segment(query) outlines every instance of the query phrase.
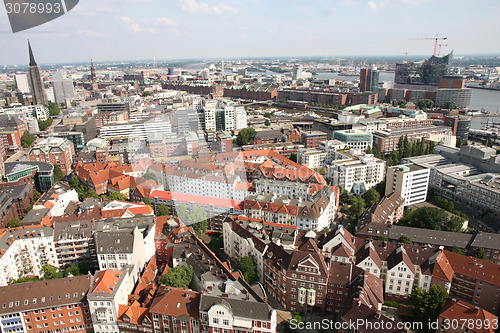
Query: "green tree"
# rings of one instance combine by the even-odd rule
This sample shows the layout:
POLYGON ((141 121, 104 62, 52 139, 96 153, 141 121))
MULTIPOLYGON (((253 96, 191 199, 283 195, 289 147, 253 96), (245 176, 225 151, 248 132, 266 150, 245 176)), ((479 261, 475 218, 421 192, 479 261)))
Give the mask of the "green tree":
POLYGON ((395 107, 396 107, 398 103, 397 99, 393 99, 391 102, 392 106, 395 107))
POLYGON ((144 91, 142 95, 144 97, 151 96, 152 94, 152 92, 150 91, 144 91))
POLYGON ((413 243, 410 237, 406 235, 401 235, 398 240, 399 243, 412 245, 413 243))
POLYGON ((218 251, 219 250, 224 247, 223 238, 222 234, 220 237, 215 237, 211 239, 208 245, 209 248, 214 252, 218 251))
POLYGON ((24 148, 31 146, 31 145, 36 139, 36 137, 32 135, 29 131, 26 130, 23 134, 21 138, 21 143, 24 148))
POLYGON ((292 161, 297 163, 297 154, 295 153, 291 153, 289 159, 292 161))
POLYGON ((29 277, 22 277, 18 279, 11 282, 11 284, 15 284, 19 283, 30 282, 39 281, 40 279, 36 276, 31 276, 29 277))
POLYGON ((239 131, 241 132, 238 133, 237 139, 236 141, 239 146, 248 145, 250 142, 253 136, 256 132, 254 128, 250 127, 249 128, 245 128, 239 131))
POLYGON ((41 197, 41 193, 35 190, 33 193, 32 199, 32 203, 34 203, 41 197))
POLYGON ((237 268, 241 271, 246 282, 252 285, 257 282, 258 282, 259 278, 257 273, 256 266, 255 262, 252 257, 248 256, 244 256, 246 257, 240 257, 239 259, 239 263, 237 268))
POLYGON ((445 108, 451 111, 452 110, 456 108, 456 103, 453 101, 448 101, 444 104, 444 108, 445 108))
POLYGON ((142 178, 150 180, 154 180, 154 181, 158 182, 158 180, 156 174, 155 174, 151 172, 149 172, 145 173, 142 177, 142 178))
POLYGON ((384 242, 387 242, 388 241, 388 237, 385 235, 381 235, 377 236, 376 240, 384 242))
POLYGON ((455 232, 461 232, 463 227, 464 221, 461 217, 457 216, 453 216, 449 218, 449 219, 444 225, 442 229, 442 230, 446 231, 455 232))
POLYGON ((379 183, 374 187, 377 192, 378 192, 381 197, 385 196, 386 179, 383 180, 383 181, 379 183))
POLYGON ((464 252, 459 248, 455 245, 454 245, 451 250, 451 252, 453 252, 459 254, 464 255, 464 252))
POLYGON ((63 272, 56 267, 48 264, 44 264, 42 267, 43 276, 45 280, 56 279, 64 277, 64 272, 63 272))
POLYGON ((188 213, 186 208, 185 205, 181 204, 177 204, 175 208, 175 214, 182 222, 187 223, 188 217, 188 213))
POLYGON ((357 198, 355 197, 353 202, 350 208, 349 209, 349 213, 350 221, 353 222, 357 221, 361 216, 363 213, 365 209, 365 203, 363 199, 361 198, 357 198))
POLYGON ((48 103, 48 107, 50 116, 56 116, 60 114, 60 110, 59 106, 55 103, 49 101, 48 103))
POLYGON ((113 201, 115 200, 126 201, 128 200, 126 196, 123 194, 117 191, 112 193, 108 196, 109 201, 110 200, 113 201))
POLYGON ((97 198, 98 196, 98 194, 93 190, 89 190, 86 195, 86 197, 91 198, 97 198))
POLYGON ((78 177, 74 174, 73 174, 70 179, 68 183, 70 186, 71 187, 74 189, 80 188, 80 183, 78 177))
POLYGON ((400 106, 398 107, 405 108, 406 108, 406 102, 407 104, 406 100, 402 99, 403 100, 399 101, 398 105, 400 106))
POLYGON ((432 108, 434 104, 434 102, 432 100, 428 99, 420 99, 422 100, 418 101, 417 106, 421 109, 428 108, 432 108))
MULTIPOLYGON (((170 211, 167 205, 165 204, 160 204, 158 208, 158 216, 166 216, 170 215, 170 211)), ((148 198, 144 198, 146 199, 150 200, 148 198)), ((146 201, 145 203, 147 203, 146 201)), ((182 222, 182 219, 181 220, 182 222)))
POLYGON ((478 248, 477 247, 472 255, 472 256, 478 258, 478 259, 489 260, 483 248, 479 247, 478 248))
POLYGON ((271 125, 271 123, 269 119, 266 119, 265 122, 265 126, 267 126, 267 127, 271 125))
POLYGON ((58 164, 54 164, 54 172, 53 170, 54 178, 54 182, 56 182, 56 183, 60 181, 64 178, 64 175, 59 165, 58 164))
POLYGON ((494 143, 492 139, 488 137, 483 143, 485 146, 489 147, 493 147, 494 143))
POLYGON ((19 227, 20 223, 19 219, 13 217, 9 219, 8 223, 8 227, 11 228, 15 228, 19 227))
POLYGON ((44 121, 38 120, 38 123, 40 131, 44 131, 45 130, 52 124, 53 120, 52 118, 48 118, 48 119, 44 121))
POLYGON ((428 326, 428 323, 436 321, 441 311, 444 304, 448 297, 448 293, 439 285, 434 285, 430 287, 429 292, 425 292, 422 288, 414 288, 410 296, 410 304, 413 309, 415 321, 424 323, 424 327, 427 326, 424 330, 426 332, 432 332, 428 326))
POLYGON ((365 200, 366 207, 370 207, 374 204, 379 202, 378 201, 380 200, 380 195, 375 188, 373 188, 369 190, 363 195, 363 199, 365 200))
POLYGON ((82 275, 80 271, 80 267, 79 267, 78 263, 73 263, 65 270, 64 275, 67 276, 77 276, 82 275))
POLYGON ((398 223, 400 225, 420 228, 437 230, 441 230, 448 221, 448 215, 443 209, 430 207, 422 207, 415 210, 406 210, 403 217, 398 223))
POLYGON ((366 150, 366 154, 372 154, 372 147, 370 146, 368 146, 366 150))
POLYGON ((325 175, 326 173, 326 168, 324 167, 319 167, 312 169, 322 175, 325 175))
POLYGON ((453 213, 454 211, 454 206, 453 202, 447 200, 439 196, 434 196, 431 201, 432 204, 441 208, 445 209, 445 210, 453 213))
POLYGON ((159 278, 159 283, 170 287, 177 288, 188 287, 192 281, 193 275, 193 267, 190 265, 181 265, 183 266, 178 266, 168 269, 168 272, 159 278))

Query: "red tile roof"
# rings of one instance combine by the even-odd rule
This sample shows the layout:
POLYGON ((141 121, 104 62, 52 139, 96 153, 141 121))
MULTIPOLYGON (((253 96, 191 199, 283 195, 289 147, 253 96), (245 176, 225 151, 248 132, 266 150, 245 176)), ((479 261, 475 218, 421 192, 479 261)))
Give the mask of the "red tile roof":
POLYGON ((151 198, 157 198, 161 200, 170 201, 175 199, 177 202, 194 203, 200 205, 208 206, 213 205, 217 207, 229 209, 230 208, 239 209, 239 210, 243 209, 243 205, 244 201, 239 200, 225 199, 209 197, 194 195, 165 191, 152 191, 150 197, 151 198))
POLYGON ((441 319, 449 319, 451 323, 454 320, 458 320, 458 322, 464 321, 468 322, 481 323, 481 325, 474 325, 474 329, 472 331, 479 333, 491 333, 495 332, 494 325, 493 323, 498 322, 498 317, 495 315, 483 309, 460 300, 450 299, 447 300, 439 317, 441 319), (487 322, 490 322, 489 328, 484 327, 487 322))
POLYGON ((96 278, 94 282, 94 287, 91 293, 107 293, 112 294, 115 288, 123 273, 122 271, 105 270, 98 273, 96 278))

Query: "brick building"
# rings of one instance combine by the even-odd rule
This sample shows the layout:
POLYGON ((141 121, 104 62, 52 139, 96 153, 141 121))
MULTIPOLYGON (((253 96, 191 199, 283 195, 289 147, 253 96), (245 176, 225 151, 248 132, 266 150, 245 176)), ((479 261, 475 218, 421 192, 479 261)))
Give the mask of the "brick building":
POLYGON ((55 164, 59 165, 64 175, 69 175, 72 171, 73 156, 75 153, 74 145, 69 140, 61 138, 50 137, 35 144, 30 151, 29 156, 30 161, 35 161, 46 162, 54 165, 55 164))

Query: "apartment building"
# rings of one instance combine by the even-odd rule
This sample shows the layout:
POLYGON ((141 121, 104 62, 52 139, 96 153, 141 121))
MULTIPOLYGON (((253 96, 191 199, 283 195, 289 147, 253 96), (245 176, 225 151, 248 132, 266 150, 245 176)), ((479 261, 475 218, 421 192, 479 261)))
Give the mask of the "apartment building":
POLYGON ((334 132, 334 139, 344 142, 348 147, 362 151, 364 153, 368 147, 373 147, 373 137, 372 133, 362 132, 364 131, 357 130, 351 129, 353 130, 342 130, 334 132))
POLYGON ((91 275, 81 275, 83 276, 70 277, 59 279, 18 284, 0 287, 0 332, 5 333, 40 333, 51 332, 60 333, 65 332, 88 333, 93 332, 92 323, 88 303, 86 296, 91 284, 91 275))
POLYGON ((73 156, 75 153, 74 145, 69 140, 61 138, 51 137, 37 142, 30 151, 29 156, 30 161, 37 161, 50 163, 59 165, 64 175, 71 173, 72 169, 73 156))
POLYGON ((303 149, 298 151, 297 158, 298 163, 301 164, 307 165, 308 167, 313 169, 321 167, 325 165, 325 161, 326 159, 327 153, 317 149, 303 149))
POLYGON ((338 188, 334 188, 325 186, 306 201, 302 201, 302 198, 296 198, 284 195, 278 197, 277 194, 259 194, 248 196, 244 202, 244 214, 249 217, 257 219, 262 219, 267 222, 277 223, 285 225, 294 226, 299 229, 310 230, 321 230, 326 227, 329 227, 334 219, 338 207, 339 193, 338 188))
POLYGON ((63 269, 85 258, 90 258, 90 247, 92 247, 93 240, 94 222, 90 220, 78 220, 74 221, 68 221, 56 222, 53 224, 54 230, 54 245, 56 252, 59 267, 63 269))
POLYGON ((87 296, 92 322, 94 333, 114 333, 119 331, 118 322, 119 304, 128 304, 128 296, 132 291, 134 284, 131 274, 132 267, 122 270, 101 270, 96 272, 93 276, 87 296))
POLYGON ((335 159, 331 161, 331 165, 327 165, 327 178, 329 178, 332 185, 340 187, 356 194, 361 195, 378 184, 385 178, 386 161, 376 158, 371 154, 354 155, 344 152, 335 152, 335 159))
POLYGON ((58 267, 58 262, 53 240, 53 231, 52 227, 47 227, 37 226, 35 227, 27 227, 4 229, 0 234, 0 249, 3 253, 0 257, 0 285, 5 286, 10 282, 26 276, 36 276, 43 277, 42 267, 45 263, 58 267))
POLYGON ((423 138, 439 137, 443 141, 450 141, 453 134, 451 127, 441 126, 431 126, 422 126, 414 128, 393 128, 382 131, 377 131, 373 133, 373 147, 381 153, 386 154, 398 149, 399 141, 400 137, 408 137, 408 140, 411 141, 423 138))
POLYGON ((172 134, 172 129, 170 120, 166 117, 157 117, 140 121, 130 121, 118 123, 114 123, 110 122, 100 128, 100 138, 108 140, 111 139, 136 139, 144 141, 154 137, 155 138, 159 135, 166 138, 170 138, 172 134))
POLYGON ((408 164, 404 165, 399 165, 388 168, 387 173, 387 180, 385 194, 387 196, 395 192, 399 194, 404 199, 405 207, 421 202, 425 202, 429 185, 430 170, 429 168, 425 168, 415 164, 408 164))

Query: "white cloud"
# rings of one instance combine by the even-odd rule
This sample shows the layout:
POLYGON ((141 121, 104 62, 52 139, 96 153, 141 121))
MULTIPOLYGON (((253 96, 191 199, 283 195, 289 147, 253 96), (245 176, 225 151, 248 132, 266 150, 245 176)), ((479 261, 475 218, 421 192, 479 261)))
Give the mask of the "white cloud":
POLYGON ((165 17, 159 17, 154 21, 154 25, 157 26, 163 26, 174 27, 178 24, 176 22, 169 18, 165 17))
POLYGON ((77 35, 85 37, 104 37, 104 34, 92 30, 88 30, 84 29, 83 30, 79 30, 75 33, 77 33, 77 35))
POLYGON ((181 9, 188 12, 192 13, 201 12, 203 13, 220 14, 226 13, 231 14, 238 14, 238 10, 235 8, 224 4, 210 5, 205 2, 199 2, 196 0, 180 0, 181 9))
POLYGON ((373 11, 377 11, 385 7, 385 3, 382 2, 378 3, 374 2, 376 1, 371 1, 369 2, 368 3, 368 8, 373 11))
POLYGON ((135 33, 144 32, 153 33, 157 32, 152 28, 146 27, 140 25, 127 16, 123 16, 119 18, 119 21, 124 24, 126 29, 130 32, 135 33))
POLYGON ((106 13, 112 13, 113 9, 109 7, 98 7, 90 9, 84 6, 79 5, 81 6, 77 6, 70 12, 72 13, 79 16, 86 17, 93 17, 99 15, 97 14, 106 13))

